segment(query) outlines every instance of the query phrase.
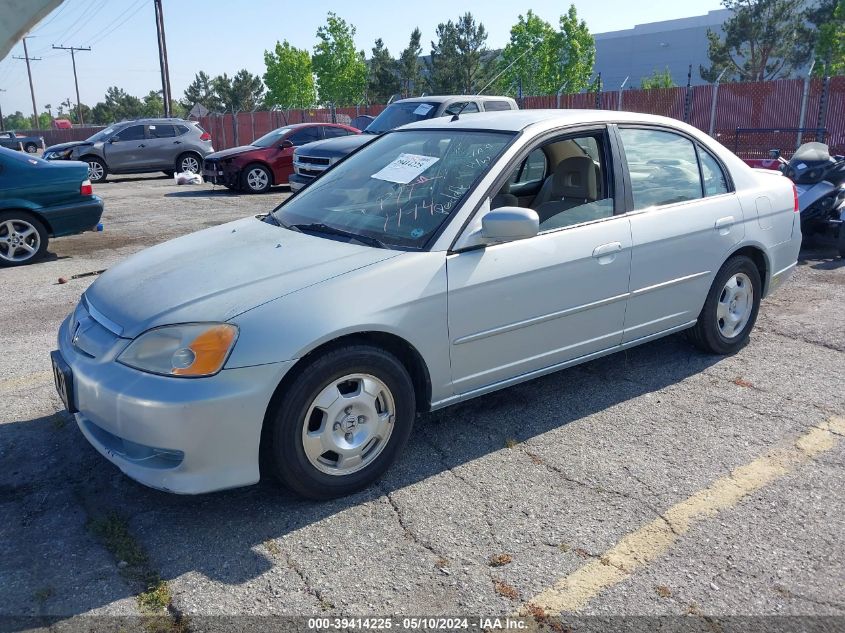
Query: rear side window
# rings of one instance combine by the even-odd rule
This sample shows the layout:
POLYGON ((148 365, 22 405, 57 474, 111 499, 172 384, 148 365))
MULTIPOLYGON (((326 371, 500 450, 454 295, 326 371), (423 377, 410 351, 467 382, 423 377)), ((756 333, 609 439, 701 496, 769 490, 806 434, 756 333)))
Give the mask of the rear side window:
POLYGON ((132 141, 145 139, 144 125, 134 125, 126 128, 117 133, 114 137, 119 141, 132 141))
POLYGON ((510 103, 506 101, 496 100, 489 101, 484 101, 484 107, 485 111, 497 111, 512 110, 512 107, 510 103))
POLYGON ((171 124, 159 124, 155 125, 149 125, 148 128, 150 138, 171 138, 177 135, 176 134, 175 127, 171 124))
POLYGON ((634 209, 642 209, 702 198, 702 188, 695 146, 689 139, 671 132, 660 130, 621 128, 620 132, 630 175, 634 209))
POLYGON ((715 158, 708 152, 699 146, 698 150, 702 173, 705 196, 713 196, 728 193, 729 189, 727 179, 721 166, 715 158))
POLYGON ((353 133, 343 128, 335 127, 327 127, 329 126, 323 128, 325 138, 332 138, 346 136, 353 133))
MULTIPOLYGON (((176 131, 175 135, 180 136, 189 132, 189 128, 184 125, 174 125, 176 131)), ((204 132, 198 124, 197 127, 200 131, 200 133, 204 132)))

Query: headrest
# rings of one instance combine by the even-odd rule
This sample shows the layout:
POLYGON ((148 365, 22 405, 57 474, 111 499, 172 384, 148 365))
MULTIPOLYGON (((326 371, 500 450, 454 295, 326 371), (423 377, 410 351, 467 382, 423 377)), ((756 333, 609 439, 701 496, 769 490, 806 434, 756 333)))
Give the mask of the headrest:
POLYGON ((574 198, 593 201, 597 198, 597 185, 595 164, 589 156, 577 156, 562 160, 555 169, 552 185, 552 199, 559 198, 574 198))

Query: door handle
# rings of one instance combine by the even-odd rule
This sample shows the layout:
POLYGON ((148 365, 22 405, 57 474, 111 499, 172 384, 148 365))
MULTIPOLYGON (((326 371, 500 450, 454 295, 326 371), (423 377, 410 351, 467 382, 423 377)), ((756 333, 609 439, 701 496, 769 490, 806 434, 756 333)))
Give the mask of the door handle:
POLYGON ((714 229, 723 235, 727 235, 735 222, 734 216, 725 216, 727 217, 720 218, 716 220, 714 229))
POLYGON ((614 255, 622 250, 622 244, 619 242, 612 242, 598 246, 593 250, 592 257, 600 259, 607 256, 614 255))
POLYGON ((147 146, 144 144, 139 144, 138 146, 139 148, 143 148, 147 146))
POLYGON ((174 141, 174 144, 178 144, 177 145, 182 143, 183 142, 176 140, 178 141, 174 141))

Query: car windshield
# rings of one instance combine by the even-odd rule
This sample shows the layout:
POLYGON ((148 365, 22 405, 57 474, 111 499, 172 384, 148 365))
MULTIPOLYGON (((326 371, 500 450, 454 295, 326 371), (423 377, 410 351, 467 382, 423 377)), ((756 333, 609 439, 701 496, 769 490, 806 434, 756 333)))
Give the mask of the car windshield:
POLYGON ((87 139, 86 138, 87 142, 96 142, 103 141, 109 138, 113 135, 115 131, 115 127, 108 127, 96 133, 87 139))
POLYGON ((370 123, 363 133, 380 134, 389 131, 406 124, 434 117, 439 104, 435 102, 399 102, 390 105, 370 123))
POLYGON ((372 243, 376 240, 387 246, 422 248, 443 223, 477 181, 490 167, 513 138, 511 133, 448 130, 407 130, 388 134, 359 150, 284 203, 273 212, 273 217, 283 226, 319 233, 344 232, 372 243))
POLYGON ((265 135, 253 141, 251 145, 258 147, 265 148, 280 144, 282 138, 293 129, 290 127, 283 127, 272 131, 265 135))

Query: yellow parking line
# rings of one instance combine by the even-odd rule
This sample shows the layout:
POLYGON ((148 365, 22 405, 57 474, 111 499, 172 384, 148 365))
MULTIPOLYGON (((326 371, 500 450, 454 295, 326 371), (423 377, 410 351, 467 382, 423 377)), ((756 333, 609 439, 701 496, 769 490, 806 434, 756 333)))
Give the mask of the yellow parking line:
POLYGON ((4 380, 0 380, 0 393, 9 392, 16 390, 22 387, 36 385, 40 383, 49 384, 52 380, 52 371, 44 371, 4 380))
POLYGON ((520 615, 541 613, 550 616, 579 610, 602 591, 625 580, 637 570, 666 552, 680 536, 686 533, 695 523, 733 507, 749 494, 760 489, 835 445, 839 435, 845 435, 845 418, 833 417, 818 427, 813 427, 787 448, 774 450, 768 454, 736 469, 711 485, 670 508, 659 518, 628 535, 598 558, 591 561, 532 598, 520 608, 520 615))

